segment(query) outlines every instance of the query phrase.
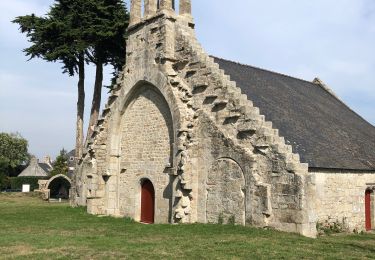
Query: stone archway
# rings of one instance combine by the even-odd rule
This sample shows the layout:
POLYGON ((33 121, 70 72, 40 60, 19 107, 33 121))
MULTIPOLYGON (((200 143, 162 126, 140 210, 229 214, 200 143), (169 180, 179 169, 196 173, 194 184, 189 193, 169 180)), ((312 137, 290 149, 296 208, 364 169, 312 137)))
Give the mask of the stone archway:
POLYGON ((206 208, 206 221, 209 223, 216 223, 220 222, 227 223, 233 223, 245 225, 245 196, 243 191, 245 187, 245 181, 243 171, 235 160, 228 158, 220 158, 214 162, 210 171, 208 174, 206 182, 207 191, 206 208))
POLYGON ((69 199, 69 193, 71 186, 72 182, 70 178, 65 175, 61 174, 60 174, 50 178, 46 184, 45 183, 45 187, 48 191, 48 195, 49 194, 47 199, 54 198, 69 199))
MULTIPOLYGON (((162 223, 173 222, 172 212, 174 195, 177 179, 173 173, 176 169, 175 165, 179 159, 175 154, 177 135, 179 129, 182 129, 182 119, 187 111, 181 110, 179 97, 175 95, 173 88, 171 88, 168 78, 165 74, 155 67, 145 68, 139 67, 124 78, 121 89, 116 95, 118 97, 111 107, 107 128, 108 132, 104 135, 107 140, 107 149, 105 154, 108 164, 103 174, 99 174, 100 166, 96 174, 102 175, 105 179, 105 183, 100 191, 103 196, 104 211, 101 214, 133 217, 136 221, 140 221, 140 198, 138 190, 139 186, 139 178, 149 178, 155 185, 155 193, 158 198, 161 197, 163 202, 163 206, 160 205, 160 199, 156 199, 156 208, 161 207, 163 213, 155 212, 155 222, 162 223), (124 118, 129 118, 129 113, 136 112, 137 109, 131 109, 139 105, 140 99, 144 101, 144 96, 141 92, 148 89, 157 95, 151 95, 151 97, 162 101, 164 108, 168 110, 168 116, 170 123, 169 129, 170 149, 169 159, 162 160, 164 166, 160 173, 163 178, 168 178, 168 186, 163 189, 159 185, 160 178, 154 179, 150 170, 150 166, 146 164, 140 164, 144 169, 135 173, 132 166, 124 159, 126 151, 124 144, 127 135, 130 136, 132 129, 125 127, 128 131, 124 131, 124 118), (136 178, 127 178, 133 173, 137 174, 136 178), (133 195, 129 196, 128 192, 132 192, 133 195), (168 201, 168 206, 165 205, 165 201, 168 201), (140 93, 143 97, 139 98, 140 93)), ((140 119, 136 122, 145 122, 148 120, 140 119)), ((89 198, 87 202, 89 206, 92 200, 89 198)), ((90 207, 96 210, 98 207, 90 207)), ((139 112, 143 110, 142 106, 139 112)))
MULTIPOLYGON (((121 110, 121 118, 119 121, 119 154, 118 158, 119 176, 117 180, 113 178, 113 182, 117 181, 117 187, 114 189, 108 189, 108 205, 111 205, 110 197, 118 196, 118 201, 120 214, 131 217, 138 221, 142 221, 141 210, 142 205, 140 195, 138 192, 138 185, 140 177, 151 180, 154 188, 155 204, 155 212, 154 221, 157 223, 168 223, 171 215, 172 209, 173 192, 171 182, 171 176, 168 174, 173 164, 173 147, 175 136, 172 112, 166 99, 158 89, 149 83, 143 82, 136 86, 121 110)), ((108 185, 112 185, 111 180, 109 180, 108 185)))

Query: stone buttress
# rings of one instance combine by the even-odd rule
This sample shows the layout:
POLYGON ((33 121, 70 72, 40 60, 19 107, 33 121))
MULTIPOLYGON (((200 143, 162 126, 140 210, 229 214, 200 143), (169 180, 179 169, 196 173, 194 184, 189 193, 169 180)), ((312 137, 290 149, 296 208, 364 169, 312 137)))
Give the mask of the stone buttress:
POLYGON ((298 232, 307 236, 315 236, 315 218, 312 204, 306 199, 314 194, 308 171, 308 165, 300 163, 299 157, 272 126, 250 100, 220 68, 205 52, 196 39, 189 0, 179 0, 179 14, 175 13, 173 0, 145 1, 143 15, 141 0, 133 0, 131 4, 131 23, 128 29, 126 64, 113 89, 82 159, 77 174, 73 203, 88 206, 88 213, 117 216, 127 216, 139 221, 141 206, 140 192, 142 180, 149 179, 155 187, 155 223, 162 223, 233 223, 263 227, 267 226, 286 231, 298 232))

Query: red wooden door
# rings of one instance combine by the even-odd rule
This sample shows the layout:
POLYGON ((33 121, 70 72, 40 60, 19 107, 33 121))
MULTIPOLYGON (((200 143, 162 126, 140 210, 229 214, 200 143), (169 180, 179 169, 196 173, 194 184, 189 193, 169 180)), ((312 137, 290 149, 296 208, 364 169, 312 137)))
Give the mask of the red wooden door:
POLYGON ((153 185, 149 180, 145 180, 142 184, 141 193, 141 222, 146 223, 154 223, 154 208, 155 194, 153 185))
POLYGON ((366 226, 366 230, 368 231, 372 229, 371 224, 371 191, 367 190, 365 194, 365 212, 366 226))

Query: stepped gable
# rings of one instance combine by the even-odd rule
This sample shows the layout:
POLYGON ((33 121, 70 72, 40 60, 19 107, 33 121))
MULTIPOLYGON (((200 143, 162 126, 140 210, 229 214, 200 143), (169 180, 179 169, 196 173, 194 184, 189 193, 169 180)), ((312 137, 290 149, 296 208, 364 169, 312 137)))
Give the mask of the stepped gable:
POLYGON ((266 121, 272 121, 274 127, 278 128, 281 136, 285 137, 286 143, 292 145, 294 152, 300 154, 302 163, 308 163, 309 167, 316 168, 370 170, 375 170, 375 128, 320 85, 288 76, 241 64, 219 58, 213 57, 216 63, 228 74, 255 105, 260 108, 260 113, 266 116, 266 121))

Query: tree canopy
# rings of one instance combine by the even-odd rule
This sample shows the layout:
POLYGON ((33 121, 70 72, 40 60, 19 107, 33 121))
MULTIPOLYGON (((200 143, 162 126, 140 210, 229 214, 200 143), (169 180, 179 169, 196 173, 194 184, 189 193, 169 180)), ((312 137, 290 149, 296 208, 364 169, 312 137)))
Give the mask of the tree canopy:
POLYGON ((18 17, 12 22, 20 24, 20 31, 26 34, 31 46, 23 50, 30 59, 37 58, 41 58, 47 61, 54 62, 60 61, 63 65, 63 73, 69 73, 70 76, 74 76, 78 69, 78 65, 80 57, 88 46, 86 42, 83 40, 81 32, 72 28, 71 20, 66 19, 67 8, 56 8, 56 3, 46 17, 38 17, 33 14, 18 17))
POLYGON ((84 83, 85 75, 85 63, 91 62, 97 66, 95 82, 94 93, 89 124, 92 128, 98 117, 100 107, 103 76, 103 65, 110 64, 114 66, 114 74, 116 75, 125 62, 125 32, 128 25, 129 16, 125 4, 123 0, 56 0, 47 15, 42 17, 38 17, 33 14, 17 17, 13 22, 20 25, 20 31, 26 34, 31 46, 23 50, 30 59, 37 58, 41 58, 47 61, 56 62, 58 61, 62 63, 63 72, 72 76, 78 73, 79 77, 78 86, 77 116, 76 131, 76 157, 82 156, 83 136, 83 121, 85 97, 84 83))
POLYGON ((129 15, 125 4, 123 0, 56 0, 47 15, 43 17, 39 17, 34 14, 16 17, 13 22, 19 24, 21 32, 26 34, 31 46, 23 50, 30 59, 37 58, 41 58, 47 61, 60 61, 63 65, 64 71, 73 76, 78 67, 79 54, 84 53, 86 62, 109 64, 109 63, 118 69, 125 63, 125 32, 129 22, 129 15))
POLYGON ((51 171, 51 175, 54 176, 60 174, 62 174, 67 175, 68 173, 69 168, 68 167, 68 155, 65 149, 61 149, 60 153, 56 158, 55 162, 53 164, 53 170, 51 171))
POLYGON ((0 133, 0 174, 8 176, 16 174, 17 169, 24 165, 28 162, 29 158, 28 149, 28 141, 21 136, 20 134, 16 133, 0 133))
POLYGON ((17 133, 13 134, 4 133, 0 133, 0 162, 3 164, 12 168, 15 168, 28 160, 28 141, 21 136, 21 135, 17 133))

